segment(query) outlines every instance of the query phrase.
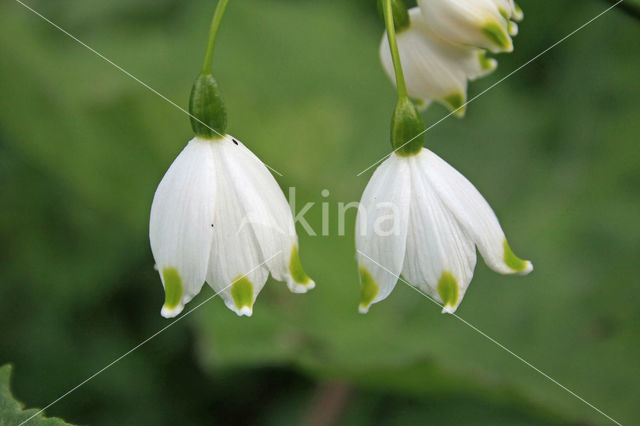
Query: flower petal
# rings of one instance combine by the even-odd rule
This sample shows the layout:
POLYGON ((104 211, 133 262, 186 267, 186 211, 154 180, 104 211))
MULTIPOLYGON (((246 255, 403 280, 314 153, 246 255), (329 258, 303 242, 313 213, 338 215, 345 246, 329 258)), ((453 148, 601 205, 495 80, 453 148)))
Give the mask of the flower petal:
POLYGON ((187 303, 200 291, 205 280, 212 240, 212 222, 216 189, 214 164, 211 149, 212 142, 195 138, 189 142, 170 167, 157 188, 151 209, 150 220, 150 241, 153 254, 165 290, 166 300, 161 312, 164 317, 173 317, 179 314, 187 303))
POLYGON ((472 240, 460 227, 456 219, 446 207, 429 180, 420 157, 429 155, 431 151, 423 150, 411 164, 411 182, 412 192, 406 250, 403 274, 408 281, 439 301, 443 303, 443 312, 453 313, 459 305, 473 276, 476 260, 475 246, 472 240))
POLYGON ((232 158, 241 166, 228 169, 233 182, 248 182, 238 189, 245 213, 244 223, 252 228, 261 249, 262 256, 266 261, 266 266, 276 280, 285 281, 292 292, 297 293, 305 293, 315 287, 314 281, 304 272, 299 257, 297 236, 290 207, 284 195, 277 182, 261 160, 240 142, 236 139, 232 139, 232 143, 225 144, 225 158, 232 158))
POLYGON ((495 214, 487 202, 473 185, 460 173, 434 153, 428 150, 428 155, 421 156, 422 166, 426 172, 430 181, 448 209, 455 216, 462 228, 474 241, 488 266, 497 272, 504 274, 526 274, 532 271, 533 267, 531 262, 521 260, 514 255, 507 242, 503 231, 495 214))
POLYGON ((408 224, 409 203, 411 191, 409 163, 412 157, 403 157, 393 154, 380 165, 373 175, 363 194, 356 220, 356 247, 361 279, 362 299, 359 308, 360 312, 366 313, 371 305, 386 298, 395 286, 404 261, 408 224))
POLYGON ((509 52, 513 50, 513 44, 508 32, 507 20, 502 16, 494 0, 418 0, 418 4, 430 29, 439 36, 451 42, 490 50, 495 53, 500 52, 509 52))
MULTIPOLYGON (((473 67, 472 72, 474 77, 480 74, 480 65, 476 49, 453 44, 434 35, 427 27, 423 16, 418 8, 413 8, 409 11, 411 23, 410 27, 397 35, 398 46, 408 91, 411 97, 427 102, 432 99, 441 103, 453 111, 459 109, 457 115, 465 115, 463 106, 466 102, 467 92, 467 69, 473 67)), ((380 56, 383 67, 390 78, 395 84, 395 73, 387 37, 385 32, 380 47, 380 56)))
POLYGON ((256 235, 250 223, 255 212, 244 207, 252 200, 252 181, 238 171, 244 167, 243 154, 231 149, 235 142, 226 137, 214 143, 212 148, 216 165, 217 200, 213 221, 213 241, 207 278, 207 282, 223 299, 228 308, 240 315, 252 316, 253 305, 259 293, 263 288, 268 276, 268 271, 256 235))

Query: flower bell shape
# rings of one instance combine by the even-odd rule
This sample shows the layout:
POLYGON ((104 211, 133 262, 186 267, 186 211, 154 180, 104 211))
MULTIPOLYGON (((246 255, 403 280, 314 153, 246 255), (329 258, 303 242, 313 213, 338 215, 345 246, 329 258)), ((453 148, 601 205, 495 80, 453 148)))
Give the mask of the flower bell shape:
MULTIPOLYGON (((411 97, 419 101, 422 107, 426 107, 433 99, 439 102, 460 117, 464 116, 468 81, 487 75, 497 68, 497 61, 486 56, 484 50, 453 43, 437 36, 428 26, 419 8, 413 8, 408 11, 409 24, 398 31, 397 41, 408 92, 411 97)), ((386 72, 392 81, 396 81, 392 57, 386 32, 380 45, 380 58, 386 72)))
POLYGON ((270 273, 276 280, 286 281, 291 292, 304 293, 313 288, 315 284, 305 273, 301 265, 298 252, 298 241, 290 208, 278 184, 262 162, 239 141, 229 136, 219 138, 205 139, 197 137, 191 140, 173 163, 159 185, 152 204, 150 223, 150 239, 152 251, 165 289, 166 300, 161 312, 164 317, 174 317, 182 311, 185 304, 199 293, 205 280, 223 299, 228 308, 240 315, 251 316, 254 303, 270 273))
POLYGON ((423 13, 427 26, 435 33, 451 42, 486 49, 494 53, 503 52, 510 52, 514 49, 509 29, 510 25, 508 20, 501 14, 497 3, 510 3, 499 0, 418 0, 418 5, 423 13))
POLYGON ((473 275, 476 262, 476 246, 490 268, 501 274, 528 274, 533 268, 531 262, 519 259, 511 250, 496 216, 487 202, 473 185, 460 173, 430 150, 422 148, 408 156, 401 151, 393 154, 376 170, 364 192, 356 222, 356 244, 361 280, 361 295, 360 312, 366 313, 371 305, 389 296, 401 274, 411 284, 443 304, 443 313, 454 313, 461 302, 473 275))
POLYGON ((157 188, 151 208, 150 223, 150 241, 153 254, 165 291, 165 302, 160 314, 168 318, 177 316, 191 299, 199 293, 205 281, 221 296, 228 308, 240 315, 252 316, 254 303, 270 273, 277 280, 286 282, 293 293, 304 293, 316 286, 304 271, 299 258, 298 242, 291 210, 279 186, 262 161, 240 142, 226 133, 226 112, 215 80, 211 74, 201 74, 194 83, 190 103, 191 124, 196 136, 189 142, 170 167, 157 188))

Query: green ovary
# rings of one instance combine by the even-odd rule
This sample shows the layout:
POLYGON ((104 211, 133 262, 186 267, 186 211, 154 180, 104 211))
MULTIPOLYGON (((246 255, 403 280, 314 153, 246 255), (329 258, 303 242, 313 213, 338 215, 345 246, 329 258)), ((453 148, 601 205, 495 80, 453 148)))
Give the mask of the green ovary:
POLYGON ((440 278, 438 282, 437 290, 444 305, 447 306, 455 307, 457 303, 459 297, 458 284, 456 278, 448 271, 444 271, 440 278))
POLYGON ((162 274, 165 290, 165 301, 164 306, 168 309, 175 309, 180 303, 183 292, 182 280, 176 268, 163 268, 162 274))
POLYGON ((235 282, 232 286, 231 291, 231 295, 238 310, 244 307, 252 308, 253 304, 253 285, 248 278, 243 276, 235 280, 235 282))
POLYGON ((361 284, 361 295, 360 308, 367 308, 375 299, 379 292, 379 286, 365 267, 361 266, 360 268, 361 284))
POLYGON ((302 285, 306 285, 310 283, 311 279, 305 272, 301 264, 299 253, 297 245, 294 245, 292 249, 290 261, 289 266, 289 271, 294 281, 298 284, 302 285))
POLYGON ((516 272, 523 272, 527 267, 527 262, 517 257, 513 252, 510 247, 508 243, 505 238, 503 243, 504 251, 504 261, 507 266, 511 269, 516 272))
POLYGON ((482 28, 482 33, 494 44, 505 50, 509 50, 511 48, 512 44, 511 40, 509 36, 505 31, 498 23, 494 22, 490 22, 485 24, 482 28))

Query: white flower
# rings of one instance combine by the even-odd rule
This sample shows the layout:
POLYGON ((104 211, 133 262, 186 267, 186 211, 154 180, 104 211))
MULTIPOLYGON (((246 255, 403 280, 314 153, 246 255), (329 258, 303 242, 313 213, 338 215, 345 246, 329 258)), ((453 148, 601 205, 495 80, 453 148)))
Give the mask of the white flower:
POLYGON ((438 35, 452 42, 487 49, 495 53, 500 52, 509 52, 513 50, 513 44, 510 36, 508 19, 501 15, 498 3, 509 3, 499 0, 418 0, 418 4, 425 18, 428 27, 438 35))
POLYGON ((298 254, 298 241, 290 208, 278 184, 262 162, 241 143, 229 136, 217 139, 193 138, 170 167, 157 189, 151 210, 150 225, 150 239, 152 251, 165 289, 166 300, 161 312, 164 317, 173 317, 179 314, 190 300, 199 293, 205 280, 221 296, 228 307, 239 315, 251 316, 254 301, 266 282, 269 271, 276 280, 286 281, 290 290, 297 293, 303 293, 313 288, 315 284, 303 271, 298 254))
MULTIPOLYGON (((423 106, 428 105, 432 99, 443 104, 459 116, 463 116, 465 112, 464 106, 467 100, 467 86, 468 80, 473 80, 492 72, 497 66, 497 62, 493 59, 487 58, 484 51, 480 49, 451 43, 437 36, 428 28, 419 8, 413 8, 409 10, 410 26, 397 33, 398 46, 409 96, 420 101, 423 106)), ((394 83, 396 81, 392 57, 386 32, 380 45, 380 58, 386 72, 394 83)))
POLYGON ((476 245, 490 269, 503 274, 528 274, 533 268, 531 262, 518 259, 510 249, 502 229, 491 207, 474 186, 461 174, 431 151, 423 148, 418 154, 405 157, 393 154, 376 170, 363 194, 356 224, 356 246, 361 278, 362 298, 359 311, 366 313, 371 305, 386 298, 394 288, 400 274, 413 285, 443 304, 443 312, 452 313, 457 309, 473 276, 476 260, 476 245))

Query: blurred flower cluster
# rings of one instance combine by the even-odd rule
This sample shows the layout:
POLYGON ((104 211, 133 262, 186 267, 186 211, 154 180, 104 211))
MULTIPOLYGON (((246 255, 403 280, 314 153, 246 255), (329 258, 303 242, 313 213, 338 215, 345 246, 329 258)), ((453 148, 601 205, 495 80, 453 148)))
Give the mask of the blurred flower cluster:
MULTIPOLYGON (((487 75, 496 69, 498 61, 487 56, 487 51, 493 53, 510 52, 514 49, 511 37, 518 33, 517 21, 523 19, 523 13, 513 0, 471 0, 465 1, 443 0, 418 0, 418 7, 407 10, 401 0, 394 0, 394 11, 398 45, 409 94, 420 107, 425 108, 434 100, 442 104, 459 117, 464 117, 468 82, 487 75)), ((395 83, 395 76, 390 47, 385 32, 380 48, 380 56, 384 69, 395 83)))

